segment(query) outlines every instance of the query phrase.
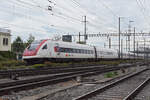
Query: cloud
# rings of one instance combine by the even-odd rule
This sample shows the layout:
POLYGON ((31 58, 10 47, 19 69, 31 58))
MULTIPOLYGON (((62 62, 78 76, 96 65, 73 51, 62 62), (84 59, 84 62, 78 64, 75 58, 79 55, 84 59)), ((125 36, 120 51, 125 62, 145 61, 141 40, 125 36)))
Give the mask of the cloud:
MULTIPOLYGON (((83 16, 87 15, 87 31, 88 33, 109 32, 118 32, 118 16, 123 17, 121 20, 121 31, 123 32, 128 30, 129 19, 130 20, 134 20, 134 23, 132 23, 132 27, 135 26, 138 32, 142 30, 146 31, 144 32, 149 32, 150 26, 150 21, 149 16, 150 18, 149 11, 150 12, 149 8, 150 1, 148 0, 143 0, 141 6, 137 4, 136 0, 74 0, 51 0, 55 3, 50 3, 46 0, 11 0, 2 0, 0 6, 0 20, 1 24, 0 27, 10 27, 8 28, 12 30, 12 40, 14 40, 16 36, 21 36, 24 41, 26 41, 30 33, 38 39, 53 37, 53 35, 57 33, 58 34, 78 34, 80 31, 83 35, 84 29, 83 16), (48 10, 48 6, 52 6, 53 10, 51 11, 48 10)), ((107 42, 107 39, 101 38, 89 38, 88 41, 89 44, 102 45, 103 47, 104 42, 107 42)), ((112 39, 113 41, 117 41, 118 37, 112 39)))

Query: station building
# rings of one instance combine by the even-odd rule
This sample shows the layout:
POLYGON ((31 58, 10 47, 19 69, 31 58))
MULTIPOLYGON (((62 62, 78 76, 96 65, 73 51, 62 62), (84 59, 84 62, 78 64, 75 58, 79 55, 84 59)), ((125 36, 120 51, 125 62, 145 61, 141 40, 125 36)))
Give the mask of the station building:
POLYGON ((0 51, 11 51, 11 31, 7 29, 4 29, 0 28, 0 51))

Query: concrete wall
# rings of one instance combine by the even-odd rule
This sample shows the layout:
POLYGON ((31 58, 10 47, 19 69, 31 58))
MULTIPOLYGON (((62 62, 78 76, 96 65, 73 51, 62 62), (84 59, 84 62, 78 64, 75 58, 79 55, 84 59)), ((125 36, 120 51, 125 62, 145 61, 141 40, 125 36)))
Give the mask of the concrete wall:
POLYGON ((11 51, 11 36, 7 34, 6 35, 3 33, 4 34, 0 33, 0 51, 11 51), (8 38, 8 45, 3 45, 3 38, 8 38))

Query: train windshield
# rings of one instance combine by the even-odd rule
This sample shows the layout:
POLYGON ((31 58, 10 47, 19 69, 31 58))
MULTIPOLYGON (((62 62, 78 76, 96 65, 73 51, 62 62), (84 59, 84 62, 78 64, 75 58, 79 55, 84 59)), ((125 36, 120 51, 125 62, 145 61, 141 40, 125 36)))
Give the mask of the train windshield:
POLYGON ((35 41, 31 43, 31 44, 27 49, 30 51, 34 50, 39 46, 42 41, 42 40, 38 41, 35 41))

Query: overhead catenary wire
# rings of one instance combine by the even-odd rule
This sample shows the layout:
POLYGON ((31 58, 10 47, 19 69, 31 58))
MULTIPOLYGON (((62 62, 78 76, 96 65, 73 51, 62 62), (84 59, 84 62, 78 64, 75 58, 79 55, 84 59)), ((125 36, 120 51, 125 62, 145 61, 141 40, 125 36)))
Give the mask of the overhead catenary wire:
MULTIPOLYGON (((32 18, 31 15, 29 19, 39 22, 42 22, 44 24, 48 24, 50 26, 48 22, 40 19, 32 18)), ((26 14, 22 13, 22 14, 15 12, 11 13, 14 14, 14 13, 20 16, 22 16, 26 18, 28 17, 26 14)), ((64 19, 66 20, 68 18, 58 15, 54 15, 59 18, 64 19)), ((71 20, 67 20, 68 23, 68 21, 72 23, 76 23, 75 22, 71 20)), ((10 11, 5 11, 10 13, 12 12, 10 11)), ((55 26, 57 26, 56 24, 55 26)), ((49 12, 48 11, 48 13, 49 13, 49 12)))
MULTIPOLYGON (((60 14, 54 14, 50 13, 47 9, 44 9, 44 7, 39 6, 37 5, 38 6, 33 6, 33 4, 27 3, 22 2, 22 0, 16 0, 20 2, 17 3, 20 3, 24 5, 26 5, 32 7, 36 7, 40 8, 40 10, 43 10, 47 12, 44 12, 49 14, 47 15, 55 16, 61 19, 63 19, 67 21, 68 23, 68 21, 72 23, 76 23, 73 21, 75 20, 79 22, 80 21, 74 18, 74 20, 68 20, 67 18, 70 16, 65 17, 67 16, 64 17, 62 14, 58 13, 60 14), (43 9, 42 9, 42 8, 43 8, 43 9)), ((22 8, 22 6, 18 4, 18 6, 21 6, 22 8)), ((16 4, 15 1, 14 3, 16 4)), ((71 19, 71 17, 69 18, 71 19)), ((13 2, 12 1, 12 3, 13 3, 13 2)))
MULTIPOLYGON (((76 0, 70 0, 72 1, 79 7, 80 7, 86 10, 91 13, 93 14, 91 15, 96 15, 98 18, 99 19, 101 19, 101 17, 97 15, 96 14, 96 12, 95 14, 92 10, 92 12, 85 8, 83 8, 81 4, 76 0)), ((111 11, 111 15, 112 13, 115 17, 119 18, 117 17, 119 16, 112 11, 104 4, 103 3, 103 7, 105 5, 106 8, 110 10, 108 11, 111 11)), ((110 23, 115 29, 116 27, 116 25, 115 25, 111 23, 110 23)), ((100 21, 105 21, 103 19, 100 21)), ((107 21, 106 19, 105 22, 107 21)), ((99 1, 98 0, 98 2, 99 2, 99 1)))
POLYGON ((143 9, 146 9, 142 7, 144 7, 141 1, 139 0, 140 1, 136 0, 135 0, 140 10, 142 15, 143 15, 145 21, 150 27, 150 22, 148 21, 143 9))
MULTIPOLYGON (((67 17, 69 18, 69 16, 65 15, 61 14, 63 13, 57 12, 57 16, 56 14, 52 14, 52 15, 60 18, 65 19, 65 17, 68 18, 67 17), (64 16, 65 16, 64 18, 63 16, 64 16)), ((41 6, 37 6, 36 4, 36 6, 32 4, 26 3, 25 4, 27 5, 36 7, 40 7, 41 10, 42 7, 41 6)), ((70 17, 70 18, 75 20, 79 22, 80 22, 80 20, 70 17)), ((20 1, 19 2, 24 4, 25 3, 21 1, 23 0, 18 0, 16 1, 20 1)), ((67 20, 67 21, 68 21, 69 20, 67 20)), ((73 21, 72 20, 72 22, 73 22, 73 21)))
MULTIPOLYGON (((43 7, 39 5, 35 5, 25 2, 21 0, 15 0, 23 4, 34 7, 37 7, 43 10, 51 12, 50 11, 47 9, 46 9, 43 7)), ((64 16, 73 20, 79 21, 79 19, 75 18, 65 15, 63 15, 63 13, 58 12, 56 13, 63 16, 64 16)), ((51 16, 55 16, 55 13, 57 12, 55 12, 51 13, 51 16)))
POLYGON ((119 18, 119 15, 118 15, 108 6, 101 0, 96 0, 101 4, 102 4, 105 8, 109 10, 112 15, 118 18, 119 18))
MULTIPOLYGON (((89 25, 93 27, 93 25, 89 24, 89 25)), ((78 21, 82 22, 79 20, 78 20, 78 21)), ((97 29, 99 29, 98 27, 97 29)), ((96 22, 96 24, 97 24, 97 23, 96 22)))

